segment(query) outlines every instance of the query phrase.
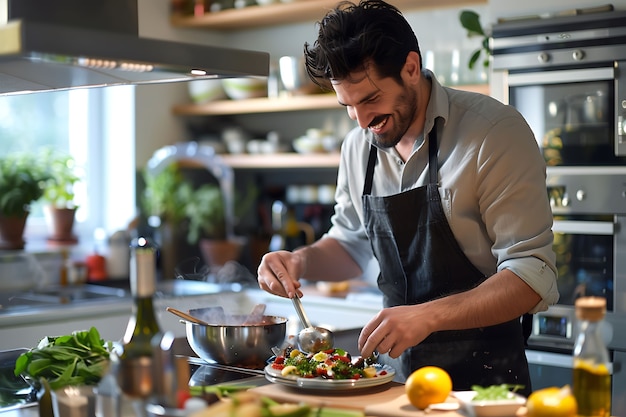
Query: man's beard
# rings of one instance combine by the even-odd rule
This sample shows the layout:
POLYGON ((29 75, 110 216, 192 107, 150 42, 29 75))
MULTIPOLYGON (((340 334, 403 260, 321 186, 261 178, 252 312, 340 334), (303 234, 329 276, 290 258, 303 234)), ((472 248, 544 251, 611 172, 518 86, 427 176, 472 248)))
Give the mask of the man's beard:
MULTIPOLYGON (((417 112, 417 95, 415 91, 410 90, 403 94, 399 95, 395 104, 397 110, 394 114, 398 116, 392 120, 388 120, 388 123, 392 121, 394 122, 394 128, 382 134, 373 134, 374 143, 384 148, 390 148, 396 146, 400 141, 411 125, 417 112)), ((392 118, 391 114, 388 118, 392 118)))

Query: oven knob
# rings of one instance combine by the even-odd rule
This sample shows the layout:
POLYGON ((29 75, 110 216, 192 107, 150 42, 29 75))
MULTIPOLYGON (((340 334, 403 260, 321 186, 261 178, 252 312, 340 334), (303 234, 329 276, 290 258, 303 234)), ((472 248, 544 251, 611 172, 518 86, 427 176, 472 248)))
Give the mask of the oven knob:
POLYGON ((545 52, 541 52, 537 57, 539 62, 541 63, 545 63, 549 62, 551 58, 549 53, 545 52))
POLYGON ((586 198, 586 194, 584 190, 578 190, 576 193, 576 198, 578 201, 582 201, 586 198))
POLYGON ((572 53, 572 57, 575 61, 579 61, 583 60, 585 56, 585 52, 582 50, 576 50, 572 53))

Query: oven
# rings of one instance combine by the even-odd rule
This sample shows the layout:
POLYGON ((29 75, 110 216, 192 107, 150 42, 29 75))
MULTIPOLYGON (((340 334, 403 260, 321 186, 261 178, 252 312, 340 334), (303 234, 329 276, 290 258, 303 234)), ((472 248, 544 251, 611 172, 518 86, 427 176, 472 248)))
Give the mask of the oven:
POLYGON ((498 24, 493 27, 493 66, 491 86, 496 97, 518 109, 529 122, 549 166, 626 165, 626 10, 585 15, 498 24))
POLYGON ((607 312, 603 333, 610 351, 613 395, 612 415, 626 415, 626 267, 626 10, 598 13, 499 23, 492 28, 493 66, 491 84, 492 94, 503 102, 515 106, 526 118, 536 138, 547 165, 547 191, 553 213, 554 248, 557 258, 559 301, 547 311, 535 314, 526 352, 534 390, 549 386, 572 384, 573 346, 579 331, 573 303, 579 296, 594 295, 607 298, 607 312))

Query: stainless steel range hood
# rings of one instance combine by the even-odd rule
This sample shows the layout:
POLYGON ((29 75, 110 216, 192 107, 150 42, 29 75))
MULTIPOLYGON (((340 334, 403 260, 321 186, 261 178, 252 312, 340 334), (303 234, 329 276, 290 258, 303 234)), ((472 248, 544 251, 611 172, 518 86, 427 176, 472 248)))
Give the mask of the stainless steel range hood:
POLYGON ((268 76, 270 55, 266 53, 145 38, 138 37, 138 19, 137 0, 111 0, 96 2, 81 0, 0 0, 0 7, 6 7, 6 22, 0 22, 0 95, 83 87, 170 82, 206 78, 221 78, 251 76, 268 76))

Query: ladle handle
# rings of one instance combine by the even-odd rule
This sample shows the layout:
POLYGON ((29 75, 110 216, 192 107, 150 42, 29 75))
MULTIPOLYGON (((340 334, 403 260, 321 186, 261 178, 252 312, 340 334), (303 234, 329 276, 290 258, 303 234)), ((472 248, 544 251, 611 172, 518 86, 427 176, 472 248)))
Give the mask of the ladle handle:
POLYGON ((304 328, 309 328, 313 327, 310 322, 304 311, 300 298, 296 294, 292 299, 293 304, 295 309, 304 328))

